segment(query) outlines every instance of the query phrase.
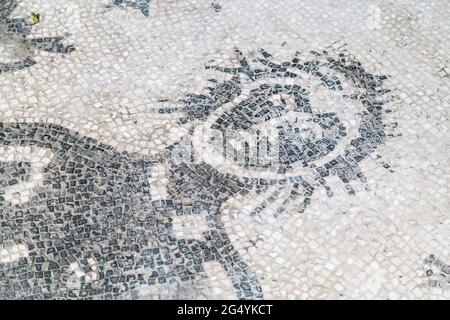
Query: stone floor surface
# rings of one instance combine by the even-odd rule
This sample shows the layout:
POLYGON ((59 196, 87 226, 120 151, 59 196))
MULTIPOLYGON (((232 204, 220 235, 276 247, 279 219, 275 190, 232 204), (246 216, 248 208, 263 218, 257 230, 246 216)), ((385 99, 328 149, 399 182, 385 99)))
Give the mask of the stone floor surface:
POLYGON ((298 0, 0 0, 0 299, 450 299, 450 139, 449 128, 450 86, 450 5, 448 0, 333 0, 302 1, 298 0))

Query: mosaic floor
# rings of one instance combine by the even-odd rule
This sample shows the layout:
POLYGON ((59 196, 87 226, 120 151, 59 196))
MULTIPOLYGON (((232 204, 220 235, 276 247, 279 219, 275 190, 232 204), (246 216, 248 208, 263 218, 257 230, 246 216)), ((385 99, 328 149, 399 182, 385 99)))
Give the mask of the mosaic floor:
POLYGON ((0 299, 450 299, 450 139, 449 131, 450 83, 450 6, 447 0, 422 1, 292 0, 44 0, 0 0, 0 299))

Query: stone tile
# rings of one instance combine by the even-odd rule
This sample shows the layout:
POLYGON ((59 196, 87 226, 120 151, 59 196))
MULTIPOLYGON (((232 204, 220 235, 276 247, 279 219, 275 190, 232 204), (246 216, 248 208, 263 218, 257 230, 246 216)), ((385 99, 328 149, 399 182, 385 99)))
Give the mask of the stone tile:
POLYGON ((449 299, 450 248, 448 126, 449 94, 448 59, 450 44, 448 34, 449 9, 447 0, 392 2, 342 0, 309 2, 301 1, 95 0, 61 1, 0 0, 0 299, 449 299))

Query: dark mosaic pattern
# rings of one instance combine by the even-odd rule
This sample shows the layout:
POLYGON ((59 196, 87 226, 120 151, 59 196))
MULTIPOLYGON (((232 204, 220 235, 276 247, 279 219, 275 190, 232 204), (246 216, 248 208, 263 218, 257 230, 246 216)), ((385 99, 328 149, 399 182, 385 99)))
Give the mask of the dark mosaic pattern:
POLYGON ((430 287, 450 288, 450 266, 440 259, 433 255, 430 255, 424 262, 426 270, 425 272, 428 279, 428 283, 430 287))
MULTIPOLYGON (((270 101, 271 96, 283 94, 291 97, 295 102, 293 112, 309 115, 308 121, 320 127, 323 133, 322 138, 304 134, 299 125, 284 119, 279 128, 279 173, 287 172, 296 161, 313 170, 316 179, 326 190, 330 197, 333 193, 325 181, 329 175, 336 175, 345 183, 345 187, 349 194, 355 193, 349 182, 356 179, 365 184, 367 179, 357 164, 370 155, 387 169, 391 169, 388 163, 383 162, 375 152, 378 146, 385 143, 386 139, 394 135, 385 133, 386 124, 383 123, 383 114, 393 111, 383 106, 389 99, 390 90, 383 88, 383 82, 388 76, 378 76, 368 73, 359 62, 350 56, 342 54, 335 59, 326 52, 310 52, 314 58, 305 62, 300 62, 301 53, 297 52, 296 56, 290 61, 277 63, 267 51, 261 49, 259 57, 250 63, 239 50, 235 49, 236 56, 240 64, 239 68, 211 66, 205 67, 231 74, 233 78, 220 83, 213 79, 214 87, 209 88, 210 95, 190 95, 183 102, 183 107, 173 109, 167 108, 159 110, 163 112, 184 111, 186 115, 181 121, 205 120, 215 110, 240 95, 243 85, 242 80, 244 76, 252 81, 294 78, 300 78, 304 73, 318 79, 331 91, 343 91, 339 78, 331 73, 340 74, 357 89, 357 93, 350 96, 343 94, 344 99, 358 100, 364 109, 360 114, 359 136, 354 137, 343 153, 322 166, 316 166, 315 161, 324 157, 335 148, 342 138, 347 135, 346 129, 340 121, 335 112, 315 113, 311 109, 308 89, 298 85, 264 84, 250 91, 250 97, 241 102, 230 112, 225 112, 211 128, 224 131, 230 128, 242 131, 249 131, 256 124, 285 116, 290 109, 282 98, 279 104, 270 101)), ((283 212, 286 204, 300 195, 298 188, 303 187, 306 191, 302 194, 303 202, 299 209, 301 213, 310 201, 314 181, 306 181, 299 176, 288 179, 269 181, 255 180, 264 185, 281 184, 275 196, 288 185, 293 185, 292 193, 277 213, 283 212)), ((268 203, 264 203, 256 209, 255 214, 263 210, 268 203)), ((251 166, 252 159, 246 159, 245 167, 251 166)), ((264 170, 264 166, 255 169, 264 170)))
POLYGON ((0 0, 0 42, 6 46, 13 44, 16 46, 14 57, 17 61, 11 62, 0 61, 0 73, 21 70, 37 63, 32 57, 36 55, 36 50, 41 50, 52 53, 69 53, 75 50, 74 46, 64 44, 65 36, 29 38, 29 36, 34 25, 39 23, 40 17, 39 13, 33 13, 28 17, 19 17, 15 18, 11 17, 12 12, 17 6, 17 1, 13 0, 0 0))
POLYGON ((118 7, 130 7, 139 10, 144 16, 148 17, 150 9, 149 10, 151 0, 113 0, 112 4, 107 6, 107 8, 118 7))
MULTIPOLYGON (((202 263, 209 261, 218 261, 231 281, 237 298, 259 299, 264 297, 258 280, 232 245, 220 217, 220 206, 224 201, 237 194, 246 195, 252 188, 262 192, 269 185, 279 185, 278 191, 266 200, 273 201, 281 190, 291 183, 294 187, 285 203, 300 199, 299 212, 304 210, 314 190, 313 181, 306 181, 301 176, 271 181, 249 177, 239 177, 223 173, 205 163, 175 162, 172 154, 184 152, 182 143, 168 147, 168 152, 155 160, 142 160, 132 154, 118 152, 113 148, 56 125, 32 123, 5 123, 0 125, 0 144, 11 146, 33 146, 51 150, 55 156, 44 171, 44 185, 29 202, 13 205, 0 196, 1 243, 11 245, 26 244, 30 256, 0 265, 0 298, 96 298, 105 299, 130 297, 141 298, 146 288, 181 283, 193 283, 206 278, 202 263), (203 240, 180 239, 175 236, 172 223, 174 216, 205 213, 209 230, 203 233, 203 240), (168 185, 169 199, 152 201, 150 180, 153 164, 166 163, 170 168, 168 185), (74 265, 84 273, 80 278, 74 275, 74 265)), ((232 74, 232 78, 210 89, 210 95, 190 95, 182 102, 187 116, 179 121, 205 120, 210 113, 239 94, 241 89, 241 76, 245 75, 252 79, 290 77, 298 76, 285 69, 290 66, 318 77, 331 90, 342 90, 339 80, 319 71, 319 66, 324 65, 341 73, 364 93, 348 99, 360 99, 365 109, 361 116, 360 136, 353 139, 345 153, 321 167, 316 167, 313 162, 329 153, 346 134, 345 128, 334 113, 314 114, 310 107, 307 89, 298 86, 262 85, 251 92, 251 96, 237 105, 231 113, 221 116, 215 125, 220 131, 230 127, 240 130, 250 130, 255 119, 262 118, 266 121, 286 113, 286 104, 275 105, 266 98, 282 92, 295 98, 295 112, 310 114, 310 120, 324 130, 323 138, 303 137, 292 123, 285 121, 281 127, 280 172, 288 171, 291 164, 299 161, 316 172, 316 179, 329 191, 325 179, 331 174, 337 175, 346 183, 355 178, 365 181, 358 163, 386 140, 382 120, 383 97, 388 91, 382 88, 384 77, 373 76, 365 71, 358 62, 341 57, 333 59, 325 53, 315 54, 317 59, 300 64, 296 58, 286 63, 275 63, 264 50, 258 62, 265 67, 255 70, 236 49, 241 68, 208 67, 232 74)), ((25 163, 2 163, 0 181, 4 187, 26 181, 29 169, 25 163)), ((263 211, 267 202, 254 209, 254 214, 263 211)), ((170 112, 174 109, 164 109, 160 112, 170 112)), ((276 213, 284 212, 283 206, 276 213)))
POLYGON ((214 10, 216 12, 220 12, 222 10, 222 6, 218 3, 213 2, 212 1, 211 6, 214 10))
MULTIPOLYGON (((45 171, 44 188, 30 201, 22 205, 11 206, 0 197, 0 217, 1 225, 0 244, 27 244, 30 256, 19 261, 0 265, 0 298, 123 298, 129 290, 134 298, 140 297, 139 288, 177 281, 188 282, 205 276, 202 266, 203 261, 219 261, 233 283, 238 298, 262 298, 261 289, 257 280, 232 246, 220 222, 218 210, 221 202, 244 187, 240 182, 223 177, 212 169, 201 165, 189 167, 184 166, 174 167, 170 180, 176 195, 176 199, 152 202, 148 179, 151 175, 151 162, 135 159, 133 155, 126 153, 119 153, 112 148, 58 126, 45 124, 5 124, 0 125, 0 143, 4 145, 31 145, 52 150, 56 157, 45 171), (195 214, 200 210, 206 210, 209 215, 207 219, 210 230, 204 234, 204 240, 178 239, 174 235, 171 222, 174 215, 195 214), (83 277, 75 284, 68 266, 75 261, 87 272, 91 271, 88 261, 91 257, 98 265, 98 280, 88 283, 83 277), (179 200, 189 198, 190 205, 182 205, 179 200)), ((1 180, 13 184, 24 172, 3 167, 1 180)))
POLYGON ((448 40, 441 30, 447 28, 446 0, 397 4, 392 2, 268 1, 230 2, 186 0, 166 1, 143 0, 47 1, 32 4, 18 0, 0 0, 0 252, 0 299, 190 299, 194 298, 285 299, 388 299, 449 298, 450 270, 447 258, 448 176, 446 151, 448 86, 448 40), (397 136, 397 116, 406 135, 395 144, 390 139, 397 136), (390 167, 377 152, 395 161, 396 172, 390 167), (328 51, 294 52, 298 48, 324 48, 328 51), (208 78, 209 87, 193 91, 208 78), (82 128, 93 139, 75 131, 82 128), (272 156, 258 152, 266 147, 272 156), (28 6, 39 7, 34 13, 28 6))

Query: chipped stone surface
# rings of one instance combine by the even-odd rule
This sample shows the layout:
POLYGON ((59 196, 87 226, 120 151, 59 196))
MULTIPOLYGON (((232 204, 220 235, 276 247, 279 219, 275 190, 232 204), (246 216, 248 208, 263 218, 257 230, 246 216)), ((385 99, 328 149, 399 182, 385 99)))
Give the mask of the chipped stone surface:
POLYGON ((450 10, 446 0, 422 1, 306 1, 92 0, 61 1, 0 0, 0 299, 449 299, 450 248, 448 127, 449 93, 450 10))

